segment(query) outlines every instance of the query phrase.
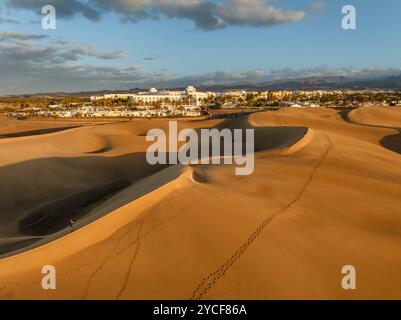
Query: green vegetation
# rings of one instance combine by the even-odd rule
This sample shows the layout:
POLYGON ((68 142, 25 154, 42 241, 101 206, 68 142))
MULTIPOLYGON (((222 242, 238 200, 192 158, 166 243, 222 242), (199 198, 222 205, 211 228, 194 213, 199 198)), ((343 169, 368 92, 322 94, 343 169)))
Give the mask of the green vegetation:
POLYGON ((401 100, 401 92, 377 92, 368 91, 364 92, 341 92, 327 93, 320 95, 311 96, 303 94, 298 95, 294 95, 291 99, 291 101, 309 102, 314 103, 321 105, 332 105, 336 106, 349 107, 361 105, 371 103, 369 104, 375 105, 386 104, 390 105, 395 104, 401 100))

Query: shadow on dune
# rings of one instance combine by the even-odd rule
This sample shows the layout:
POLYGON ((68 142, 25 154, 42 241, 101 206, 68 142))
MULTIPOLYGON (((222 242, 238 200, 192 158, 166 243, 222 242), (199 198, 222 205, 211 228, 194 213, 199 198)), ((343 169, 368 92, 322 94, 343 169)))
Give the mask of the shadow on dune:
MULTIPOLYGON (((227 129, 233 130, 236 129, 240 129, 244 130, 249 129, 254 129, 255 135, 255 152, 272 151, 283 148, 287 148, 295 144, 305 137, 308 132, 309 128, 301 126, 268 126, 270 127, 256 126, 252 125, 249 121, 249 114, 245 118, 241 119, 226 120, 214 127, 220 130, 227 129)), ((243 138, 243 143, 246 143, 243 138)), ((242 152, 245 152, 244 148, 242 152)))
POLYGON ((78 128, 81 126, 73 126, 69 127, 65 127, 53 128, 34 130, 21 132, 14 133, 2 134, 0 132, 0 139, 3 139, 21 137, 32 136, 41 135, 59 132, 68 130, 76 128, 78 128))
POLYGON ((343 120, 351 124, 375 128, 381 128, 394 130, 398 131, 398 134, 392 135, 387 136, 381 139, 379 142, 381 146, 391 151, 396 153, 401 154, 401 128, 387 126, 381 125, 372 125, 360 123, 356 122, 351 119, 350 120, 349 113, 353 110, 346 109, 339 112, 339 113, 343 120))
MULTIPOLYGON (((57 158, 37 159, 11 165, 0 167, 0 180, 9 182, 0 184, 0 255, 8 253, 12 250, 20 249, 46 238, 50 235, 52 240, 68 233, 68 225, 70 218, 77 222, 77 228, 99 218, 108 212, 99 213, 97 209, 109 199, 128 189, 137 182, 168 167, 164 165, 151 166, 146 163, 146 153, 134 153, 116 157, 88 156, 73 158, 57 158), (24 239, 29 236, 39 236, 39 238, 24 239)), ((157 180, 137 188, 126 197, 125 201, 119 201, 115 206, 111 206, 109 212, 116 209, 157 188, 168 181, 168 177, 160 180, 160 185, 157 180)))
POLYGON ((99 149, 95 151, 85 153, 88 154, 102 154, 112 150, 112 147, 110 146, 106 146, 104 147, 99 149))
POLYGON ((384 147, 390 150, 399 154, 401 154, 401 129, 397 129, 399 133, 394 135, 387 136, 380 140, 380 144, 384 147))
POLYGON ((351 123, 349 116, 349 113, 355 109, 353 109, 345 108, 338 112, 338 113, 345 122, 351 123))
POLYGON ((66 221, 71 220, 75 221, 89 213, 98 204, 108 199, 122 190, 133 184, 129 181, 123 180, 111 183, 83 192, 70 196, 45 206, 31 213, 25 218, 20 221, 18 225, 18 230, 22 235, 39 236, 44 236, 52 234, 65 228, 66 224, 66 221))

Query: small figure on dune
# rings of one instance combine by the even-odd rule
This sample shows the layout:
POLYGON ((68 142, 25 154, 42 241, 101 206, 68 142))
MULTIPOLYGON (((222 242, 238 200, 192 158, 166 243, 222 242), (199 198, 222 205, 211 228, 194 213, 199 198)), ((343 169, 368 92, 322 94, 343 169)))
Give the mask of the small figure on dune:
POLYGON ((71 232, 75 231, 74 230, 74 227, 75 221, 71 219, 69 221, 69 227, 71 228, 71 232))

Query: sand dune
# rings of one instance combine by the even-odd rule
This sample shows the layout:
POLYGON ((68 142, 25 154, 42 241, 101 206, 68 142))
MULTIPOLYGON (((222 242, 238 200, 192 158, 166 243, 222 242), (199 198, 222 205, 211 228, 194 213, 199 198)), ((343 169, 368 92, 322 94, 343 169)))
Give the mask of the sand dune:
MULTIPOLYGON (((162 120, 142 121, 81 128, 39 136, 5 139, 0 142, 0 178, 8 184, 1 186, 0 199, 2 203, 0 235, 9 246, 14 240, 30 242, 32 236, 18 234, 17 224, 31 214, 44 213, 51 206, 65 207, 60 201, 120 181, 130 181, 130 186, 95 203, 92 212, 86 212, 77 231, 64 235, 31 250, 0 260, 0 297, 4 299, 30 298, 62 299, 311 299, 401 298, 401 257, 399 246, 401 235, 401 156, 379 143, 386 137, 395 134, 391 117, 378 113, 373 116, 375 123, 387 127, 371 127, 347 122, 336 111, 320 109, 286 110, 254 114, 247 120, 180 122, 179 127, 256 128, 255 173, 249 176, 235 176, 232 165, 195 165, 191 167, 172 166, 155 168, 147 166, 143 154, 147 146, 144 135, 149 128, 161 127, 167 129, 168 123, 162 120), (350 264, 355 265, 358 273, 358 291, 344 291, 341 287, 341 267, 350 264), (42 266, 49 264, 57 267, 57 291, 44 291, 40 286, 42 266)), ((361 120, 373 117, 360 110, 349 116, 361 120)))
POLYGON ((352 122, 362 124, 374 126, 380 126, 397 128, 401 128, 401 107, 366 107, 354 110, 350 112, 349 117, 352 122))
POLYGON ((384 137, 380 140, 380 144, 387 149, 397 153, 401 154, 401 108, 397 107, 391 108, 363 108, 355 110, 348 114, 348 118, 349 122, 375 128, 382 128, 393 129, 394 133, 384 137))
MULTIPOLYGON (((145 135, 150 121, 140 121, 133 125, 122 124, 88 128, 72 129, 67 132, 44 135, 40 137, 26 137, 18 139, 11 139, 3 143, 7 147, 12 146, 13 152, 7 155, 15 161, 20 154, 19 149, 23 150, 24 161, 0 168, 0 177, 11 180, 13 185, 2 192, 1 199, 3 206, 0 210, 3 223, 0 228, 0 256, 7 256, 51 241, 70 232, 69 220, 79 221, 76 227, 81 226, 97 217, 108 213, 123 205, 112 196, 134 184, 129 190, 131 202, 137 198, 132 195, 142 195, 152 191, 163 183, 151 184, 142 180, 167 167, 147 165, 145 157, 145 135), (107 211, 99 209, 109 197, 113 197, 114 206, 107 211), (32 157, 33 153, 26 152, 28 148, 39 152, 47 158, 32 157), (28 195, 15 204, 15 191, 28 195), (26 181, 26 172, 31 172, 33 179, 26 181), (28 236, 36 236, 36 238, 24 239, 28 236), (10 237, 16 239, 15 243, 10 241, 10 237), (54 157, 64 153, 64 157, 54 157), (97 151, 85 152, 96 148, 97 151), (80 139, 84 134, 86 139, 80 139)), ((257 149, 275 152, 285 152, 303 138, 307 129, 300 127, 258 127, 255 135, 262 143, 257 145, 257 149)), ((230 123, 228 127, 248 128, 252 127, 247 121, 242 120, 230 123)), ((166 121, 155 121, 151 124, 166 129, 166 121)), ((165 183, 178 176, 174 174, 168 179, 157 178, 165 183)), ((227 122, 223 122, 216 127, 223 125, 227 122)))

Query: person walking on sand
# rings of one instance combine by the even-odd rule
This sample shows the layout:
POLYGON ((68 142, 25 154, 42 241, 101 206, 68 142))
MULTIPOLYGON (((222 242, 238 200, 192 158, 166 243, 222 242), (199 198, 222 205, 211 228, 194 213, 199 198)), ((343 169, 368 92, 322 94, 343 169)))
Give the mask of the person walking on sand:
POLYGON ((71 232, 75 231, 74 230, 74 227, 75 221, 71 219, 69 221, 69 227, 71 228, 71 232))

